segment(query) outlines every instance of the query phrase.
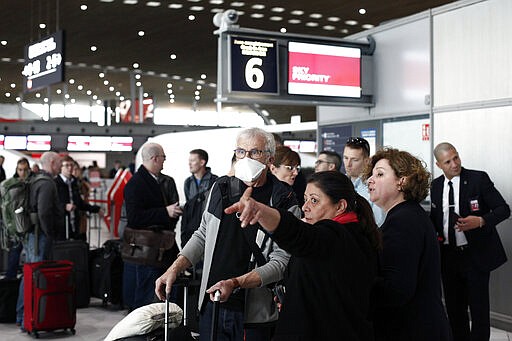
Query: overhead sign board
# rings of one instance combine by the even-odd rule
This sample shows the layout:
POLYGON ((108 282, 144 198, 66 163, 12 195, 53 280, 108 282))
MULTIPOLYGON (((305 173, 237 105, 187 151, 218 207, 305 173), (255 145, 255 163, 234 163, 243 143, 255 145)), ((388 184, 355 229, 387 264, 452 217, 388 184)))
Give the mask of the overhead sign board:
POLYGON ((317 105, 373 106, 373 54, 375 46, 373 39, 368 38, 368 42, 360 41, 351 41, 337 38, 310 36, 232 27, 226 30, 216 31, 219 36, 218 80, 216 101, 223 103, 317 105))
POLYGON ((231 71, 230 73, 231 79, 230 83, 231 87, 231 91, 238 91, 278 94, 278 79, 277 42, 274 40, 254 39, 249 37, 244 37, 232 36, 230 40, 231 71))
POLYGON ((25 60, 22 73, 23 77, 24 91, 32 91, 50 85, 62 82, 64 81, 64 66, 65 62, 64 55, 64 31, 59 31, 26 46, 25 47, 25 60))

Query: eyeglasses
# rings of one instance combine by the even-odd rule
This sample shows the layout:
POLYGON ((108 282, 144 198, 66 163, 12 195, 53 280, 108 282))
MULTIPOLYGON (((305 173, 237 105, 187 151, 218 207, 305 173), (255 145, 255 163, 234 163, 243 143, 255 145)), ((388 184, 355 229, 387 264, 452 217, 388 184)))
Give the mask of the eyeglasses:
POLYGON ((315 162, 315 166, 317 166, 322 163, 333 163, 328 161, 322 160, 316 160, 315 162))
POLYGON ((234 150, 235 155, 238 159, 242 159, 248 154, 251 159, 257 159, 261 157, 265 152, 270 152, 267 150, 260 150, 256 149, 246 150, 242 148, 238 148, 234 150))
POLYGON ((74 164, 72 163, 62 163, 62 167, 67 167, 65 168, 70 167, 74 167, 74 164))
POLYGON ((300 173, 301 167, 300 165, 294 166, 284 165, 280 165, 282 166, 289 171, 292 172, 295 170, 300 173))
POLYGON ((359 137, 351 137, 347 140, 346 145, 349 146, 349 147, 352 146, 358 147, 364 149, 367 154, 369 155, 370 153, 370 147, 368 142, 366 139, 359 137))

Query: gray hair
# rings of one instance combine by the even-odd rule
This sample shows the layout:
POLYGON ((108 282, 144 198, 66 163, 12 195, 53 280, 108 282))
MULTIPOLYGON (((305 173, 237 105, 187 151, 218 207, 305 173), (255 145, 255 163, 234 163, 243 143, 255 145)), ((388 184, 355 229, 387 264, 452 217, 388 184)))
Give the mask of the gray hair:
POLYGON ((156 143, 151 142, 147 142, 142 146, 141 151, 141 157, 143 162, 150 160, 153 157, 159 154, 163 149, 161 145, 156 143))
POLYGON ((58 155, 57 153, 52 151, 48 151, 48 152, 43 153, 40 158, 41 165, 43 169, 47 171, 51 165, 54 159, 58 157, 58 155))
POLYGON ((447 142, 443 142, 441 143, 440 143, 434 148, 433 153, 437 161, 438 160, 439 160, 440 155, 442 152, 446 152, 452 150, 456 151, 456 148, 451 144, 447 142))
POLYGON ((237 142, 241 139, 250 139, 258 137, 264 138, 265 142, 265 151, 268 151, 273 158, 275 155, 276 144, 275 143, 274 136, 270 133, 260 128, 250 128, 242 131, 238 133, 236 140, 237 142))

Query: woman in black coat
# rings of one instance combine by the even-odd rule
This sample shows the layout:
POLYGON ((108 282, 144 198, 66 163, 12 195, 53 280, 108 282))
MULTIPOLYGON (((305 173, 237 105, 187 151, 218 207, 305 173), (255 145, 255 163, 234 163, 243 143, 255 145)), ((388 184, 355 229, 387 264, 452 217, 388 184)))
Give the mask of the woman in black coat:
POLYGON ((358 340, 373 341, 372 323, 368 320, 370 291, 377 273, 377 250, 381 244, 372 211, 367 201, 356 193, 350 180, 344 175, 336 171, 314 173, 309 180, 305 191, 304 216, 302 222, 289 213, 277 210, 257 202, 250 198, 252 190, 248 188, 239 202, 226 209, 227 214, 239 212, 242 227, 258 222, 282 248, 290 253, 291 257, 284 279, 285 297, 273 340, 358 340))
POLYGON ((428 216, 419 203, 427 196, 430 182, 430 175, 425 169, 421 161, 408 153, 394 149, 385 149, 377 152, 371 159, 371 167, 367 175, 370 200, 386 211, 387 215, 384 223, 381 227, 383 239, 383 247, 381 255, 381 269, 372 294, 372 300, 375 304, 374 323, 376 334, 376 340, 397 341, 440 341, 451 340, 451 334, 441 298, 440 255, 435 230, 428 216))

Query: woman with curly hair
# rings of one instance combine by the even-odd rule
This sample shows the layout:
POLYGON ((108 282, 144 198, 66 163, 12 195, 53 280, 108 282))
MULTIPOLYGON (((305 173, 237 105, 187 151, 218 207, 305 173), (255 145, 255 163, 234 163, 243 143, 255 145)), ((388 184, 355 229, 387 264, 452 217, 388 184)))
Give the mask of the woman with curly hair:
POLYGON ((371 159, 370 167, 367 173, 370 200, 387 212, 386 220, 381 227, 383 242, 380 273, 372 293, 372 300, 375 306, 374 321, 376 340, 409 341, 438 341, 451 340, 451 334, 441 298, 440 255, 435 230, 427 214, 419 204, 427 196, 430 185, 430 174, 426 170, 422 161, 407 152, 389 148, 378 151, 371 159))

